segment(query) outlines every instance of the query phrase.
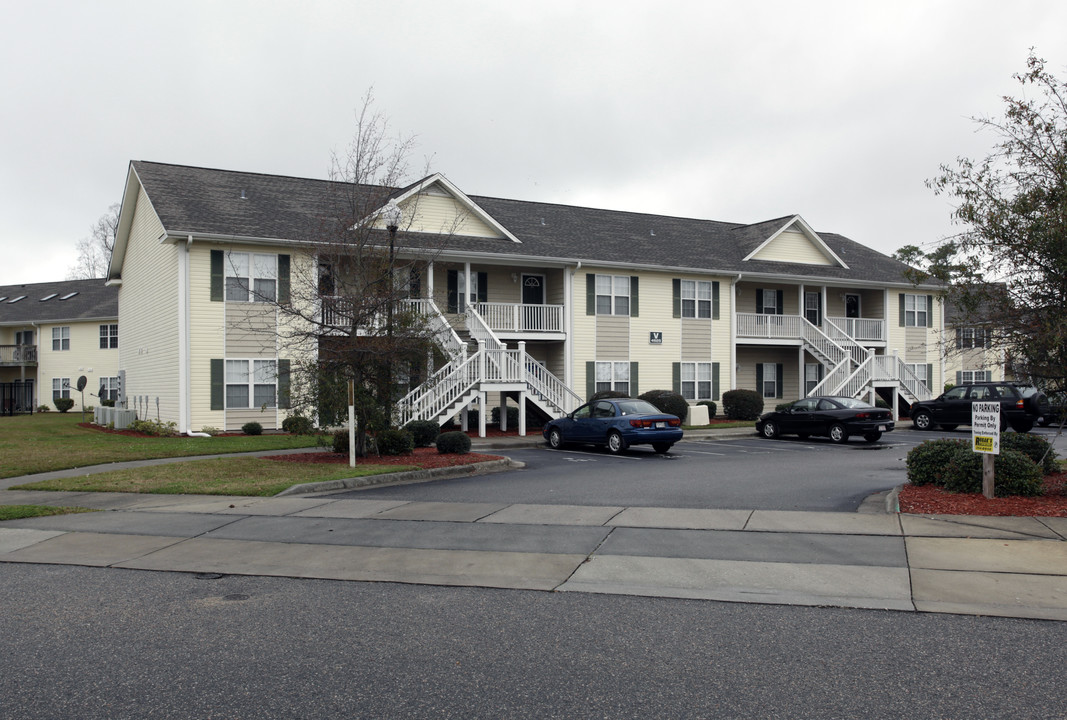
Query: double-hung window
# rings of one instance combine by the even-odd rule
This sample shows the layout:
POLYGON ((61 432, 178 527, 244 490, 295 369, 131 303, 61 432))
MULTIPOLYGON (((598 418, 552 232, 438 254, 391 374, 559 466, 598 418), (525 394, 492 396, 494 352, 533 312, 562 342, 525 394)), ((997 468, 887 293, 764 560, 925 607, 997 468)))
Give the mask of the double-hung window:
POLYGON ((70 378, 52 378, 52 396, 53 400, 63 398, 70 398, 70 378))
POLYGON ((628 316, 630 312, 630 276, 595 275, 596 297, 596 315, 621 315, 628 316))
POLYGON ((904 318, 906 327, 930 327, 928 315, 928 303, 927 296, 923 295, 904 294, 904 318))
POLYGON ((277 360, 226 360, 226 405, 227 409, 272 408, 277 407, 277 360))
POLYGON ((992 372, 987 370, 985 371, 961 371, 959 374, 959 382, 962 384, 968 384, 978 382, 988 382, 992 381, 992 372))
POLYGON ((630 374, 630 362, 605 362, 597 361, 595 365, 596 378, 595 383, 595 390, 598 392, 612 390, 629 394, 630 374))
POLYGON ((957 349, 984 348, 990 347, 987 333, 985 328, 959 328, 957 331, 957 349))
POLYGON ((777 383, 777 371, 778 365, 774 363, 763 363, 762 380, 762 386, 761 390, 763 398, 775 398, 779 397, 779 391, 777 383))
POLYGON ((112 349, 118 347, 118 324, 105 324, 99 326, 100 334, 100 349, 112 349))
POLYGON ((778 291, 771 289, 764 289, 760 291, 762 294, 762 314, 779 314, 783 311, 778 306, 778 291))
POLYGON ((118 377, 100 377, 100 399, 108 399, 116 402, 118 398, 118 377))
POLYGON ((684 362, 680 364, 681 382, 681 394, 687 401, 711 400, 713 395, 712 372, 712 362, 684 362))
POLYGON ((70 326, 64 326, 62 327, 56 327, 52 328, 52 351, 66 351, 70 350, 70 326))
POLYGON ((278 266, 277 255, 269 254, 228 252, 227 257, 225 283, 225 295, 227 301, 248 302, 274 302, 277 298, 278 266))
POLYGON ((681 280, 680 286, 681 294, 681 313, 683 318, 712 318, 712 299, 713 295, 712 282, 706 281, 681 280))
POLYGON ((929 385, 929 379, 927 376, 927 365, 922 363, 912 364, 914 363, 906 363, 906 367, 916 376, 916 378, 929 385))

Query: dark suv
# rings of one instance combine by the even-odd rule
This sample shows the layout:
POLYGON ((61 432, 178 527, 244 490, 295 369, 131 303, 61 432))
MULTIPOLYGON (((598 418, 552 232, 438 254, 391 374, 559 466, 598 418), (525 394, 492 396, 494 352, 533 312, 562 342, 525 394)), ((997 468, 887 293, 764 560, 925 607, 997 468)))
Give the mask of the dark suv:
POLYGON ((911 409, 911 418, 916 429, 927 430, 939 426, 946 430, 952 430, 961 425, 969 425, 972 419, 971 404, 975 402, 999 402, 1001 406, 1001 424, 1002 430, 1009 425, 1017 432, 1027 432, 1032 429, 1036 421, 1050 410, 1046 395, 1033 388, 1008 382, 980 382, 955 386, 935 399, 915 403, 911 409))

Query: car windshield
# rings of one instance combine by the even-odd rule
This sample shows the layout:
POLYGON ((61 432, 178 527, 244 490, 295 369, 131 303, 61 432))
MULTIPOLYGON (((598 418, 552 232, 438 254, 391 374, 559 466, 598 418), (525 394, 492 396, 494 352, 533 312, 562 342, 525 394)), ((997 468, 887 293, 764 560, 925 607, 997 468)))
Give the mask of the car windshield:
POLYGON ((846 397, 834 398, 834 401, 847 408, 869 408, 874 407, 863 401, 857 399, 846 397))
POLYGON ((639 400, 626 400, 618 403, 619 410, 621 415, 650 414, 661 414, 661 411, 647 401, 639 400))

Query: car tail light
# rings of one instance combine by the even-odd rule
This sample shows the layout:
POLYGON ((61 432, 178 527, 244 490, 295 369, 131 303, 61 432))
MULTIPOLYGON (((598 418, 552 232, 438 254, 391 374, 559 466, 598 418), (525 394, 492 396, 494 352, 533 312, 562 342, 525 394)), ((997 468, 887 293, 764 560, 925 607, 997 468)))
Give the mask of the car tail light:
POLYGON ((629 421, 631 426, 638 428, 647 428, 652 426, 652 422, 646 419, 645 420, 639 419, 632 419, 629 421))
POLYGON ((1025 401, 1023 398, 1019 398, 1016 402, 1016 407, 1021 410, 1025 409, 1025 401))
POLYGON ((668 425, 671 427, 680 427, 681 425, 681 420, 677 418, 672 419, 668 420, 668 425))
POLYGON ((871 413, 865 412, 860 412, 862 413, 857 413, 855 416, 856 419, 869 419, 872 417, 871 413))

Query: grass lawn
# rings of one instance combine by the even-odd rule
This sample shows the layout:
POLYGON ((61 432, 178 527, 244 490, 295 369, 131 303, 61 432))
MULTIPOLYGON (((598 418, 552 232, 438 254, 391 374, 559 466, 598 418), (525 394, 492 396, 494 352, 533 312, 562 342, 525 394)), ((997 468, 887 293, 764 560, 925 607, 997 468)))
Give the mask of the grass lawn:
POLYGON ((416 469, 414 465, 359 465, 351 469, 347 464, 339 465, 273 461, 256 458, 220 458, 167 464, 30 483, 11 488, 21 490, 120 492, 143 493, 272 496, 293 485, 306 483, 390 473, 416 469))
POLYGON ((72 507, 58 507, 38 505, 0 505, 0 521, 36 517, 65 514, 87 512, 91 512, 94 510, 88 508, 72 507))
POLYGON ((27 416, 0 417, 0 478, 121 461, 308 447, 316 445, 316 438, 311 436, 272 435, 201 438, 182 437, 166 438, 133 437, 81 428, 81 413, 44 413, 27 416))

